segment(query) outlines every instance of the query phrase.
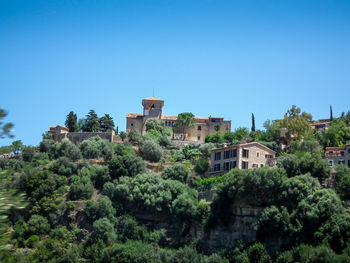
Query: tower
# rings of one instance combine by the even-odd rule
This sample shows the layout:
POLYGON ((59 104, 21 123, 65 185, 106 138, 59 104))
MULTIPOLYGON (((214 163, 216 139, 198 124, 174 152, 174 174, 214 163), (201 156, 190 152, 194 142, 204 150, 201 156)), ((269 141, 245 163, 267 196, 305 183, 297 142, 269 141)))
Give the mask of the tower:
POLYGON ((164 101, 153 96, 149 98, 147 98, 142 100, 143 110, 144 119, 153 118, 160 119, 162 114, 162 108, 164 105, 164 101))

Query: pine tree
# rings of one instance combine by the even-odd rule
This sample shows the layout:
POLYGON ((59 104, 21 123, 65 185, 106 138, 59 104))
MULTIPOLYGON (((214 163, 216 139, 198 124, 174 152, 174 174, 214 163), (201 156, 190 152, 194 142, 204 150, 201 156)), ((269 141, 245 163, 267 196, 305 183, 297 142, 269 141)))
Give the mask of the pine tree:
POLYGON ((69 130, 69 132, 77 132, 79 129, 77 121, 77 115, 72 111, 67 115, 65 123, 66 126, 69 130))
POLYGON ((105 114, 105 116, 104 116, 99 119, 100 127, 101 131, 106 132, 112 131, 114 128, 114 122, 112 118, 109 114, 105 114))
POLYGON ((99 119, 97 115, 94 110, 90 110, 88 114, 86 116, 86 123, 85 127, 83 131, 86 132, 97 132, 101 130, 100 125, 99 119))
POLYGON ((252 114, 252 126, 251 131, 254 132, 255 132, 255 117, 253 113, 252 114))

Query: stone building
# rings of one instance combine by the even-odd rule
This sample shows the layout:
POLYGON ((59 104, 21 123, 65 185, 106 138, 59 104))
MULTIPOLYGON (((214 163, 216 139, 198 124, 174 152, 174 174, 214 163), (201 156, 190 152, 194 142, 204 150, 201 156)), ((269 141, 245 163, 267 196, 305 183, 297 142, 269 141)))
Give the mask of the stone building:
POLYGON ((312 122, 311 120, 311 126, 313 130, 316 130, 322 133, 326 131, 330 125, 331 120, 329 119, 320 119, 317 121, 313 120, 312 122))
POLYGON ((255 142, 248 143, 228 146, 216 149, 213 149, 211 153, 210 172, 213 175, 218 175, 226 173, 230 170, 235 168, 242 169, 252 169, 265 166, 266 165, 270 166, 274 166, 276 161, 276 152, 265 146, 259 143, 255 142))
MULTIPOLYGON (((162 110, 164 106, 164 101, 155 97, 150 97, 142 100, 143 110, 142 114, 131 113, 127 113, 126 116, 127 123, 126 126, 126 133, 133 129, 138 131, 142 134, 145 134, 146 130, 145 124, 147 120, 151 119, 155 119, 164 122, 165 127, 172 129, 177 119, 177 116, 168 116, 162 114, 162 110)), ((224 133, 227 131, 231 131, 231 121, 226 121, 221 117, 214 117, 211 116, 207 117, 195 117, 196 121, 195 127, 187 129, 186 135, 179 133, 174 133, 174 139, 181 140, 185 139, 190 141, 205 142, 205 137, 218 131, 224 133)))
POLYGON ((109 141, 110 142, 117 143, 120 141, 118 136, 116 135, 114 131, 108 132, 69 132, 69 128, 59 125, 55 126, 51 126, 49 129, 48 133, 52 134, 55 141, 58 142, 62 141, 65 138, 67 138, 74 143, 79 143, 92 137, 97 136, 98 136, 109 141))
POLYGON ((344 147, 326 147, 325 154, 325 160, 327 160, 330 168, 334 168, 338 165, 341 164, 348 165, 346 166, 350 167, 350 144, 349 144, 344 147))

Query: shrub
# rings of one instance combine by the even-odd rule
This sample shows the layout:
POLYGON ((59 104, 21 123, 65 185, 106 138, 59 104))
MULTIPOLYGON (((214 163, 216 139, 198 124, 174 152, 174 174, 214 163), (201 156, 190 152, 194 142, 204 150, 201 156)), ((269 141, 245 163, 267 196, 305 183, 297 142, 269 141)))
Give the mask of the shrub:
POLYGON ((79 146, 82 153, 83 157, 88 159, 99 158, 104 158, 105 160, 109 160, 113 158, 114 153, 113 146, 111 143, 106 140, 102 139, 98 136, 94 136, 82 142, 79 146))
POLYGON ((76 173, 77 171, 77 165, 70 161, 65 157, 60 157, 60 158, 54 161, 49 168, 50 170, 51 171, 57 174, 66 176, 70 176, 76 173))
POLYGON ((153 162, 157 162, 162 158, 163 152, 160 146, 155 142, 151 140, 147 140, 143 142, 140 147, 140 151, 142 155, 145 159, 150 161, 153 162))
POLYGON ((190 170, 184 165, 178 164, 176 165, 169 166, 165 168, 162 174, 162 177, 165 179, 170 179, 177 180, 181 182, 186 183, 191 176, 190 170))
POLYGON ((92 164, 94 165, 88 164, 87 166, 82 168, 79 172, 78 174, 81 176, 88 176, 92 181, 97 189, 101 189, 105 183, 111 180, 110 173, 109 175, 109 170, 107 166, 103 166, 92 164))
POLYGON ((94 188, 92 183, 89 177, 85 176, 80 177, 78 176, 72 176, 71 181, 72 179, 72 185, 71 183, 69 194, 69 198, 72 200, 89 199, 92 195, 94 191, 94 188))
POLYGON ((38 215, 32 215, 28 222, 28 232, 32 234, 36 234, 39 235, 48 233, 50 229, 50 225, 48 221, 45 217, 38 215))
POLYGON ((140 173, 144 172, 146 168, 146 166, 142 158, 133 156, 116 156, 109 162, 108 166, 112 179, 116 179, 122 176, 131 176, 131 177, 135 176, 140 173))
POLYGON ((113 207, 111 200, 107 197, 101 197, 96 201, 90 200, 88 201, 86 206, 85 211, 87 218, 88 221, 92 223, 93 222, 104 217, 111 219, 113 218, 116 212, 114 208, 113 207))
POLYGON ((61 141, 61 142, 54 144, 54 146, 51 151, 54 155, 55 158, 64 157, 68 158, 74 161, 79 160, 81 157, 81 153, 79 149, 79 147, 72 143, 69 139, 66 138, 61 141))
POLYGON ((205 174, 209 167, 209 164, 206 159, 205 159, 202 158, 198 160, 195 165, 194 169, 197 173, 201 175, 205 174))
POLYGON ((33 160, 35 153, 35 147, 28 146, 24 146, 22 149, 22 155, 23 161, 30 162, 33 160))

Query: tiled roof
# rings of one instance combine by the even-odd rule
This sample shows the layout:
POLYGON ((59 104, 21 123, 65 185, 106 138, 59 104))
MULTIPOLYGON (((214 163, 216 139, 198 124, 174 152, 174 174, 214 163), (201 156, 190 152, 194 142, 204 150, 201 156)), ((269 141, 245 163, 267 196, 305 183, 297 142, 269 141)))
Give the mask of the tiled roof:
POLYGON ((127 113, 126 116, 126 118, 132 118, 143 117, 143 114, 131 113, 127 113))
POLYGON ((243 148, 248 146, 255 145, 259 146, 261 148, 265 149, 265 150, 270 152, 276 154, 276 152, 266 146, 262 145, 261 143, 255 142, 249 142, 251 143, 246 143, 242 144, 232 145, 225 147, 214 149, 213 148, 212 152, 215 151, 221 151, 225 149, 238 148, 238 147, 243 148))
POLYGON ((325 151, 326 150, 327 151, 331 150, 336 151, 341 150, 345 150, 345 147, 326 147, 325 151))
POLYGON ((177 120, 177 116, 172 116, 162 115, 161 118, 163 120, 177 120))
POLYGON ((142 100, 153 101, 160 101, 164 102, 164 101, 160 99, 153 96, 145 99, 142 100))

